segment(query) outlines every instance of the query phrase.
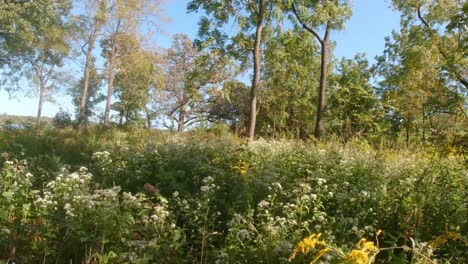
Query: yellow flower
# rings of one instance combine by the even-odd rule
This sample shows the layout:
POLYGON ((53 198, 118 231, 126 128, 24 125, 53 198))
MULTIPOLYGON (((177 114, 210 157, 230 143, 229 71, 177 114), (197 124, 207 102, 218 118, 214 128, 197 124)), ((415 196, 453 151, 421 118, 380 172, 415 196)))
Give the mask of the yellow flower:
POLYGON ((332 250, 329 248, 325 248, 321 250, 317 253, 317 254, 315 258, 310 262, 310 264, 314 264, 315 263, 324 255, 328 252, 332 250))
POLYGON ((462 240, 461 234, 449 231, 446 231, 445 233, 441 235, 436 237, 432 240, 430 241, 433 248, 437 248, 441 245, 447 242, 449 241, 447 240, 462 240))
POLYGON ((369 257, 368 253, 363 250, 352 250, 348 255, 346 259, 346 262, 349 264, 368 264, 369 262, 369 257))
POLYGON ((372 241, 368 241, 364 238, 362 238, 356 245, 357 249, 353 250, 348 254, 346 258, 346 262, 350 264, 367 264, 370 262, 370 258, 374 256, 379 252, 379 248, 376 247, 372 241))
POLYGON ((364 238, 363 238, 357 243, 357 247, 363 250, 368 251, 373 251, 377 250, 377 248, 374 244, 374 242, 368 241, 364 238))
MULTIPOLYGON (((316 247, 317 245, 321 245, 326 246, 326 244, 324 241, 320 241, 319 239, 321 235, 321 233, 317 234, 313 234, 308 237, 307 237, 302 240, 296 245, 292 254, 289 259, 290 262, 295 257, 297 253, 301 253, 306 254, 312 249, 316 247)), ((324 255, 327 252, 323 252, 324 255)))
POLYGON ((232 166, 231 169, 238 172, 240 172, 238 173, 242 176, 246 175, 247 171, 247 170, 249 167, 248 163, 245 161, 243 161, 238 164, 240 165, 232 166))

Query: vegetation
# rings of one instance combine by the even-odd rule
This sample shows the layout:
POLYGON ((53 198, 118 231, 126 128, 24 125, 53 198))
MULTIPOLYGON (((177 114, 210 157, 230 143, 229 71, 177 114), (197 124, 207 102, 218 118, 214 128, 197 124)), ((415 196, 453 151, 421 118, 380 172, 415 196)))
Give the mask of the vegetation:
POLYGON ((354 7, 349 0, 190 0, 186 11, 202 13, 197 40, 183 33, 175 34, 170 48, 157 47, 152 36, 161 29, 161 1, 144 0, 0 0, 0 87, 12 96, 37 94, 39 99, 37 118, 0 115, 0 264, 45 263, 321 263, 468 263, 468 168, 466 19, 468 11, 467 1, 391 0, 391 6, 401 14, 400 29, 389 33, 384 50, 373 63, 362 53, 350 58, 335 58, 333 37, 335 31, 344 29, 354 7), (59 92, 71 95, 75 113, 60 110, 53 118, 42 118, 42 102, 59 98, 59 92))
MULTIPOLYGON (((444 157, 431 150, 375 150, 365 143, 353 142, 344 147, 335 143, 317 144, 286 141, 258 141, 248 145, 243 140, 195 132, 182 135, 144 130, 128 132, 116 130, 93 131, 87 135, 78 134, 72 130, 51 130, 38 137, 31 132, 3 132, 1 146, 3 163, 1 189, 2 259, 26 263, 47 262, 126 263, 151 263, 158 261, 173 263, 197 262, 210 263, 287 263, 289 258, 298 263, 318 257, 325 262, 338 261, 353 257, 358 249, 362 257, 388 263, 411 260, 416 263, 431 263, 445 259, 453 263, 464 263, 467 259, 467 218, 466 193, 467 187, 466 160, 460 156, 451 155, 444 157), (320 233, 314 238, 321 243, 300 246, 303 238, 320 233), (158 189, 157 193, 144 192, 144 183, 150 183, 158 189)), ((349 263, 368 263, 355 260, 349 263)))

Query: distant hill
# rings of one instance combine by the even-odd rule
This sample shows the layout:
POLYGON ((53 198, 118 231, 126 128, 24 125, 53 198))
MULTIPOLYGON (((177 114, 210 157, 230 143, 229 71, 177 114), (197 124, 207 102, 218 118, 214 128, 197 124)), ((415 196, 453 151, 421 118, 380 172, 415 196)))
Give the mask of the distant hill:
MULTIPOLYGON (((36 121, 36 117, 30 116, 11 115, 5 114, 1 114, 0 117, 0 124, 7 124, 30 125, 34 125, 36 121)), ((50 117, 42 117, 41 119, 44 124, 51 124, 52 122, 52 118, 50 117)))

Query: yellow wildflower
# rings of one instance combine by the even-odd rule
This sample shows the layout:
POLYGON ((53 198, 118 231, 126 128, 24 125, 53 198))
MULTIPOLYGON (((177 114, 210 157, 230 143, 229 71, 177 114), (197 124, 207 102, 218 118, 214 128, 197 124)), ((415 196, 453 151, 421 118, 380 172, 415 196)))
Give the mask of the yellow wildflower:
POLYGON ((329 248, 325 248, 321 250, 320 250, 315 257, 310 263, 310 264, 314 264, 315 263, 324 255, 328 252, 332 250, 329 248))
POLYGON ((363 238, 357 243, 357 247, 363 250, 368 251, 373 251, 377 250, 377 248, 374 244, 374 242, 368 241, 364 238, 363 238))
MULTIPOLYGON (((324 241, 320 241, 319 239, 321 235, 321 233, 317 234, 313 234, 308 237, 307 237, 302 240, 296 245, 292 254, 289 259, 289 261, 290 261, 295 258, 296 254, 299 253, 307 254, 310 250, 314 248, 318 245, 321 245, 326 246, 326 244, 324 241)), ((326 252, 322 253, 325 254, 326 252)))
POLYGON ((363 250, 352 250, 348 255, 346 259, 346 262, 349 264, 368 264, 369 262, 369 256, 367 252, 363 250))
POLYGON ((370 259, 374 259, 372 258, 379 252, 379 248, 374 245, 374 242, 370 241, 368 241, 364 238, 362 238, 356 245, 357 249, 353 250, 347 255, 346 259, 347 263, 352 264, 366 264, 370 263, 370 259))
POLYGON ((245 161, 241 161, 239 165, 233 166, 231 168, 232 170, 237 171, 238 171, 241 176, 242 176, 246 175, 248 167, 249 167, 248 163, 245 161))
POLYGON ((462 240, 461 234, 449 231, 445 231, 445 233, 437 237, 430 241, 433 248, 437 248, 441 245, 447 242, 449 241, 447 240, 462 240))

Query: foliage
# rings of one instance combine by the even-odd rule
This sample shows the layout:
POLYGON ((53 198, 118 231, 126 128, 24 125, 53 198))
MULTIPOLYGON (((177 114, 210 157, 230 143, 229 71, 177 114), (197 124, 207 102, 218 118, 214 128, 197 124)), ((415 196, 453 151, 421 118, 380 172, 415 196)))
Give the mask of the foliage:
POLYGON ((383 109, 373 90, 371 83, 371 74, 368 61, 364 58, 362 54, 357 54, 353 60, 349 59, 342 59, 337 66, 338 69, 336 75, 332 77, 332 84, 330 88, 329 110, 327 114, 328 123, 327 128, 330 132, 336 134, 342 141, 347 141, 354 137, 368 137, 373 134, 378 134, 380 124, 379 123, 383 116, 383 109))
POLYGON ((76 134, 70 130, 44 132, 42 136, 20 132, 3 132, 0 147, 4 161, 0 186, 1 237, 1 259, 27 262, 72 260, 105 263, 151 263, 156 260, 171 263, 211 262, 220 263, 281 263, 320 260, 331 263, 348 260, 354 263, 366 263, 367 259, 388 263, 404 259, 417 263, 433 263, 449 258, 456 264, 467 260, 466 200, 467 179, 465 159, 461 156, 442 156, 429 150, 403 151, 377 151, 362 143, 350 142, 344 147, 337 144, 311 144, 288 141, 267 142, 259 141, 246 145, 235 139, 211 136, 164 134, 143 130, 131 133, 110 130, 93 132, 87 135, 76 134), (159 194, 143 194, 143 183, 151 183, 159 189, 159 194), (54 153, 59 160, 52 166, 53 155, 47 153, 54 153), (378 239, 366 240, 378 233, 378 239))
POLYGON ((69 113, 61 109, 59 112, 57 112, 52 121, 53 126, 57 128, 64 128, 68 127, 72 125, 72 121, 71 117, 69 113))

